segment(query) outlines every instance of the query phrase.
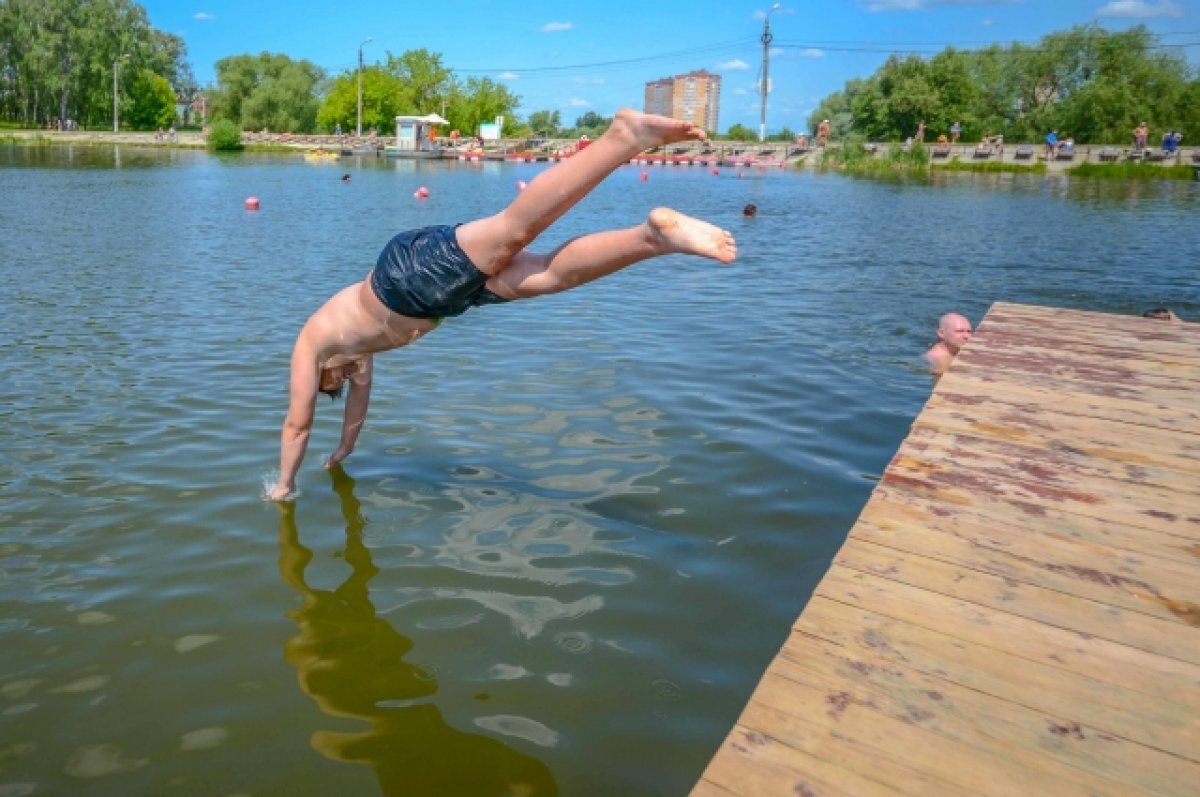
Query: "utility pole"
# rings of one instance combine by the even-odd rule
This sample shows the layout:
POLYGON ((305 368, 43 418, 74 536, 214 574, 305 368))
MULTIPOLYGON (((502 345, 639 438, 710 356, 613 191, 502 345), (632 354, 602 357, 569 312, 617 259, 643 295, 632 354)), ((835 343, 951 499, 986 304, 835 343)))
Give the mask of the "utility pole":
POLYGON ((775 3, 765 16, 763 32, 761 36, 763 51, 762 70, 760 88, 761 106, 759 140, 761 142, 765 140, 767 97, 769 85, 769 46, 773 38, 769 28, 769 16, 781 7, 781 3, 775 3))
POLYGON ((363 47, 367 44, 373 41, 373 37, 369 37, 361 43, 358 52, 358 76, 357 109, 356 138, 361 138, 362 134, 362 114, 363 92, 363 47))
POLYGON ((127 54, 121 54, 114 60, 113 67, 114 114, 113 129, 114 133, 119 132, 119 66, 122 59, 130 57, 127 54))

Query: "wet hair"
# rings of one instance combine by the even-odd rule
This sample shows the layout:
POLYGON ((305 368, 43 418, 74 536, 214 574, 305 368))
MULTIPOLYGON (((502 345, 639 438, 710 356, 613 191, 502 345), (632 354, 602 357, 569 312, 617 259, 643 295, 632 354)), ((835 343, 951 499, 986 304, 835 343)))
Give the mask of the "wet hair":
POLYGON ((1171 312, 1168 308, 1162 307, 1149 309, 1143 312, 1143 317, 1161 320, 1170 320, 1171 316, 1171 312))
POLYGON ((342 397, 345 391, 345 379, 339 383, 337 387, 333 389, 318 388, 319 392, 324 394, 330 397, 331 401, 342 397))
POLYGON ((757 208, 755 204, 751 203, 745 206, 743 210, 743 216, 753 216, 757 213, 757 208))

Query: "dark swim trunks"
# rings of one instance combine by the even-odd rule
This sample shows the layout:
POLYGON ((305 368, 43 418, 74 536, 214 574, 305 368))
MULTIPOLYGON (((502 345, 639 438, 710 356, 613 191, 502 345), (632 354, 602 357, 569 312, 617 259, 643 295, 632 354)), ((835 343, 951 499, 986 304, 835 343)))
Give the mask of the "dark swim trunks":
POLYGON ((436 319, 460 315, 472 306, 510 301, 488 290, 485 285, 489 277, 476 267, 458 245, 454 226, 433 226, 403 232, 397 235, 384 247, 370 276, 371 287, 382 303, 395 313, 413 318, 436 319))

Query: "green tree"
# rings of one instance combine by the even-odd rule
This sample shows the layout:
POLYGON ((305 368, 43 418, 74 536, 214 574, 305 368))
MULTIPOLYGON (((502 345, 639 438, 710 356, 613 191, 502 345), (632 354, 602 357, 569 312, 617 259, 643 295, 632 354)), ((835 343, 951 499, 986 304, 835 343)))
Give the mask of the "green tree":
POLYGON ((454 72, 443 65, 441 55, 424 49, 408 50, 398 57, 388 53, 384 69, 406 87, 401 113, 416 115, 424 115, 441 111, 444 103, 448 105, 454 82, 454 72))
MULTIPOLYGON (((378 66, 364 67, 362 78, 363 91, 362 122, 364 132, 373 128, 381 134, 388 135, 394 133, 395 117, 411 106, 408 88, 401 80, 378 66)), ((317 115, 317 125, 323 131, 332 132, 339 123, 346 132, 356 130, 358 107, 358 74, 355 70, 335 78, 321 102, 317 115)))
POLYGON ((213 116, 232 120, 244 129, 266 128, 278 132, 294 133, 315 131, 319 103, 316 93, 317 86, 324 77, 324 71, 307 60, 294 61, 286 55, 263 52, 257 56, 243 55, 225 58, 216 63, 218 90, 213 99, 213 116))
POLYGON ((148 69, 141 69, 138 73, 129 93, 129 100, 121 118, 136 130, 149 130, 172 125, 176 117, 176 95, 167 79, 148 69))
POLYGON ((556 137, 560 131, 561 123, 560 111, 540 110, 531 113, 527 120, 527 124, 535 134, 550 137, 556 137))
POLYGON ((736 123, 727 130, 726 137, 731 140, 748 142, 757 140, 757 133, 753 130, 739 123, 736 123))
POLYGON ((480 124, 493 122, 497 116, 504 116, 503 135, 512 135, 520 124, 515 112, 521 99, 505 87, 489 78, 471 77, 464 83, 455 83, 448 104, 447 117, 454 129, 473 134, 479 130, 480 124))

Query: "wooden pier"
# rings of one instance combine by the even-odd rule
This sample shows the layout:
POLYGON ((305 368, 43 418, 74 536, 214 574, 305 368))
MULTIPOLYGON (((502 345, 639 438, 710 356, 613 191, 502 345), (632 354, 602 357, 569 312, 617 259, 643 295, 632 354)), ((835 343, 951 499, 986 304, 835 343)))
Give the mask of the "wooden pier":
POLYGON ((785 795, 789 797, 901 795, 1200 795, 1200 325, 1012 304, 996 304, 933 392, 829 570, 693 792, 697 795, 785 795))

